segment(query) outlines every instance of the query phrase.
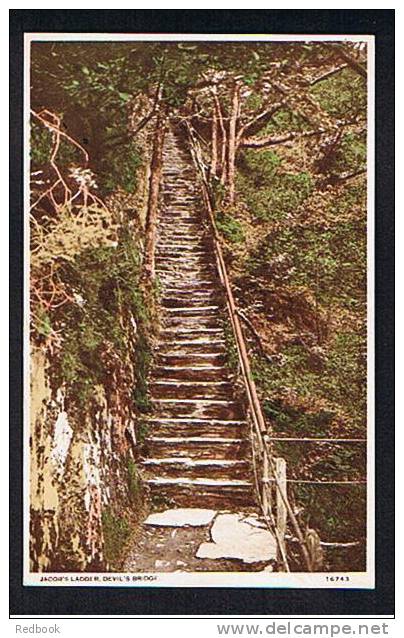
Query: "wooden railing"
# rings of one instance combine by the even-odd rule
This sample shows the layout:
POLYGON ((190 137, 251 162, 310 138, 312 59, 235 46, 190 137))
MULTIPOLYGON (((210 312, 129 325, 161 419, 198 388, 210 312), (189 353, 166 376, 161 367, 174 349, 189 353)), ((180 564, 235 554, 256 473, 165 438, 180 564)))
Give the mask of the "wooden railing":
POLYGON ((288 518, 298 541, 303 559, 308 571, 314 571, 314 557, 309 549, 288 497, 285 460, 281 458, 274 458, 270 433, 264 417, 251 370, 245 339, 227 271, 214 216, 214 205, 212 192, 208 177, 208 169, 204 162, 201 146, 192 125, 187 121, 185 125, 188 137, 190 150, 200 181, 207 219, 210 226, 218 271, 224 290, 234 337, 237 348, 241 374, 246 392, 249 420, 252 426, 251 433, 256 492, 263 516, 269 528, 276 537, 280 558, 286 571, 289 571, 285 539, 286 524, 288 518))

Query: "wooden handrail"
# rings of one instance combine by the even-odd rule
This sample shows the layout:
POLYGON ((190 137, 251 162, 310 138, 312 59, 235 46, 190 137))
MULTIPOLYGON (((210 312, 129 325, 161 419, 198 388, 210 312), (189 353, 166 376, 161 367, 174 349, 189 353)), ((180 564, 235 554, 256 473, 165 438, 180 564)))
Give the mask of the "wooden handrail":
MULTIPOLYGON (((200 147, 190 123, 186 120, 186 125, 190 142, 190 149, 193 160, 201 179, 202 192, 205 208, 212 233, 214 248, 220 279, 225 291, 229 313, 237 348, 241 372, 245 387, 250 411, 255 430, 259 440, 261 448, 269 464, 273 477, 272 481, 276 484, 280 498, 285 506, 298 540, 303 558, 309 571, 313 571, 312 560, 301 529, 283 486, 278 477, 274 460, 269 445, 270 438, 266 422, 263 414, 256 387, 252 374, 246 345, 228 274, 214 217, 214 204, 209 182, 207 176, 207 168, 204 163, 200 147)), ((287 566, 285 551, 283 545, 277 534, 277 539, 281 554, 284 558, 284 562, 287 566)), ((263 515, 267 518, 265 510, 263 515)), ((277 527, 273 524, 275 532, 277 527)))

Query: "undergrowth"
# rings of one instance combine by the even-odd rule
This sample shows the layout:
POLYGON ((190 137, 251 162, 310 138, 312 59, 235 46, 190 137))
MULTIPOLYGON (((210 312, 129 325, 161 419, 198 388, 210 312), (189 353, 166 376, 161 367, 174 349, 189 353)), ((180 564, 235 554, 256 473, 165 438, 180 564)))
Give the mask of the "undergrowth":
POLYGON ((56 387, 66 383, 70 395, 83 408, 87 405, 96 385, 101 385, 107 388, 114 384, 114 367, 119 368, 124 362, 135 367, 136 382, 133 391, 134 407, 140 410, 148 409, 146 378, 150 361, 150 350, 147 334, 147 330, 150 317, 139 286, 141 258, 130 236, 126 232, 115 247, 88 248, 72 261, 63 263, 59 270, 62 279, 74 293, 75 303, 65 305, 62 312, 55 316, 56 329, 63 323, 63 345, 53 369, 52 380, 56 387), (134 360, 128 360, 131 341, 134 360))
POLYGON ((102 526, 104 542, 104 559, 112 567, 118 564, 122 558, 122 551, 130 536, 130 523, 127 517, 120 515, 116 515, 111 508, 104 508, 102 515, 102 526))

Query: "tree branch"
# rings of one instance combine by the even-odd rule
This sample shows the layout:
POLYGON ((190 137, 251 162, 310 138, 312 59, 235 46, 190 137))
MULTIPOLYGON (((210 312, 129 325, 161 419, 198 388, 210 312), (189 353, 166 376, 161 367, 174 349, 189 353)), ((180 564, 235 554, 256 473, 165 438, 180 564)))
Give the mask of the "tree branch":
POLYGON ((274 136, 271 135, 260 138, 247 138, 241 142, 240 146, 247 148, 260 148, 279 145, 289 141, 311 137, 323 134, 325 131, 324 127, 319 129, 302 132, 295 131, 284 135, 274 136))
POLYGON ((238 315, 244 322, 251 332, 254 337, 262 355, 268 362, 273 363, 273 360, 271 356, 267 354, 263 345, 261 338, 259 334, 250 320, 246 317, 242 311, 236 310, 238 315))
POLYGON ((338 183, 352 179, 363 174, 366 174, 367 170, 366 168, 362 168, 352 172, 346 172, 339 175, 332 175, 331 178, 334 183, 338 183))
POLYGON ((346 68, 347 68, 348 64, 346 63, 334 68, 329 71, 310 81, 308 85, 313 86, 322 81, 338 73, 342 70, 346 68))
POLYGON ((344 50, 343 45, 332 45, 332 50, 336 51, 338 56, 344 60, 347 64, 349 66, 355 71, 362 77, 366 79, 367 77, 367 71, 365 67, 364 67, 348 53, 344 50))
POLYGON ((284 101, 277 102, 264 110, 260 112, 251 120, 243 126, 240 129, 238 133, 238 141, 240 141, 245 134, 253 132, 254 133, 258 132, 276 113, 280 109, 286 104, 286 100, 282 100, 284 101))

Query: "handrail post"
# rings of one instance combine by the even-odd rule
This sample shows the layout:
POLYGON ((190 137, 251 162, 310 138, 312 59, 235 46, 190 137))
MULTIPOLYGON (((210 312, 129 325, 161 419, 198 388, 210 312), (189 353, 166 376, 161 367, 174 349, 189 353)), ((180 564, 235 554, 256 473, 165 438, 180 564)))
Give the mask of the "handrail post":
POLYGON ((262 503, 264 514, 269 515, 272 513, 272 488, 270 480, 270 467, 268 459, 265 453, 263 453, 263 460, 262 483, 262 503))
POLYGON ((277 475, 278 481, 276 488, 276 522, 280 538, 284 541, 286 531, 287 517, 287 510, 283 499, 280 492, 282 492, 286 501, 287 495, 286 466, 286 461, 282 458, 276 458, 275 463, 275 470, 277 475))

